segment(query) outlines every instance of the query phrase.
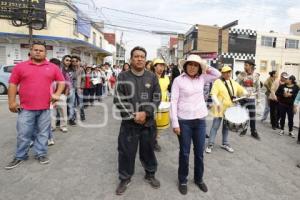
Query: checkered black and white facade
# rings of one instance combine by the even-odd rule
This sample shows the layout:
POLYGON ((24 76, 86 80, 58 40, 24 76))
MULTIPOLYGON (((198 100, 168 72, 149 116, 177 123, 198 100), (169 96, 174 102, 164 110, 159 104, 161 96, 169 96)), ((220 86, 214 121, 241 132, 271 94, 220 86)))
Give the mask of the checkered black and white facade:
POLYGON ((255 60, 255 54, 238 53, 223 53, 222 56, 224 58, 233 58, 235 60, 255 60))
POLYGON ((229 29, 229 34, 233 34, 244 35, 257 36, 257 32, 255 30, 247 29, 236 29, 232 28, 234 29, 229 29))

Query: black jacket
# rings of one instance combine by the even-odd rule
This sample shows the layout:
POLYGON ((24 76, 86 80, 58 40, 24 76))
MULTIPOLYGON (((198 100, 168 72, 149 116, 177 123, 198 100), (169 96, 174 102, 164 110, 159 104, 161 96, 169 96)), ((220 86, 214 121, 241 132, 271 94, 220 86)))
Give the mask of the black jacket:
POLYGON ((147 116, 145 126, 149 127, 155 124, 154 117, 156 109, 157 110, 161 100, 161 92, 158 80, 156 76, 151 72, 145 70, 144 74, 141 76, 137 76, 129 70, 119 74, 116 85, 116 90, 114 99, 114 103, 118 109, 120 109, 122 120, 129 120, 133 121, 133 112, 140 112, 145 111, 147 116))
POLYGON ((294 86, 290 87, 289 87, 285 84, 282 85, 281 84, 275 94, 278 98, 279 103, 289 106, 292 106, 297 95, 299 90, 298 86, 295 84, 294 86), (285 92, 293 94, 292 95, 291 97, 284 97, 284 94, 285 92))

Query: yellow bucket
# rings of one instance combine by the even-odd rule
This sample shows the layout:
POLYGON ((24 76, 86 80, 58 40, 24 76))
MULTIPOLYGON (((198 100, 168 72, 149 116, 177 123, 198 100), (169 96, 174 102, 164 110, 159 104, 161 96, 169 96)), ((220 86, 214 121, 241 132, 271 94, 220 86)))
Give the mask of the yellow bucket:
POLYGON ((161 103, 157 112, 156 113, 156 121, 157 129, 161 130, 163 129, 167 129, 170 125, 170 118, 169 113, 170 103, 168 102, 161 102, 161 103))

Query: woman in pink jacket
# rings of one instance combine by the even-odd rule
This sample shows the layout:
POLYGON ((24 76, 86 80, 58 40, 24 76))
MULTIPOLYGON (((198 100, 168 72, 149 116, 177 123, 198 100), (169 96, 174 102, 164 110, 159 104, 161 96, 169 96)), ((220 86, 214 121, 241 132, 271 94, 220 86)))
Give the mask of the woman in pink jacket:
POLYGON ((174 80, 172 87, 171 102, 171 114, 173 131, 178 137, 180 147, 178 177, 179 181, 178 188, 182 195, 187 193, 187 180, 189 165, 189 157, 191 142, 193 140, 195 157, 194 166, 194 183, 204 192, 208 191, 207 187, 203 180, 204 165, 203 162, 203 153, 205 144, 206 128, 205 118, 208 114, 208 112, 204 98, 204 83, 212 82, 221 76, 221 73, 216 69, 207 66, 206 61, 202 60, 198 55, 191 55, 181 63, 184 72, 174 80))

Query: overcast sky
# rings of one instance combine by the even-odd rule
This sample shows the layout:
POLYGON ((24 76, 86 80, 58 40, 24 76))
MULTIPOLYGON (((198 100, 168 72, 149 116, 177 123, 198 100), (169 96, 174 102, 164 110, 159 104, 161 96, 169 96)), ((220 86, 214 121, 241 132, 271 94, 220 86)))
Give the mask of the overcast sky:
MULTIPOLYGON (((90 17, 103 19, 106 23, 152 31, 168 31, 184 33, 194 24, 218 25, 221 26, 235 20, 239 20, 239 25, 235 28, 248 28, 263 31, 267 31, 274 30, 275 32, 288 33, 290 24, 300 22, 300 0, 249 0, 245 1, 237 0, 125 0, 93 0, 99 10, 93 10, 92 1, 81 1, 77 0, 74 2, 80 2, 89 3, 89 6, 81 4, 86 10, 90 10, 90 17), (107 9, 102 7, 112 8, 155 17, 188 23, 184 24, 162 21, 120 12, 107 9)), ((133 46, 139 45, 145 47, 149 54, 148 58, 151 59, 156 56, 156 49, 160 47, 162 41, 161 36, 151 34, 144 32, 137 32, 132 30, 123 32, 123 40, 129 52, 133 46)), ((114 30, 110 29, 106 31, 117 32, 117 40, 120 41, 120 32, 119 28, 114 30)))

